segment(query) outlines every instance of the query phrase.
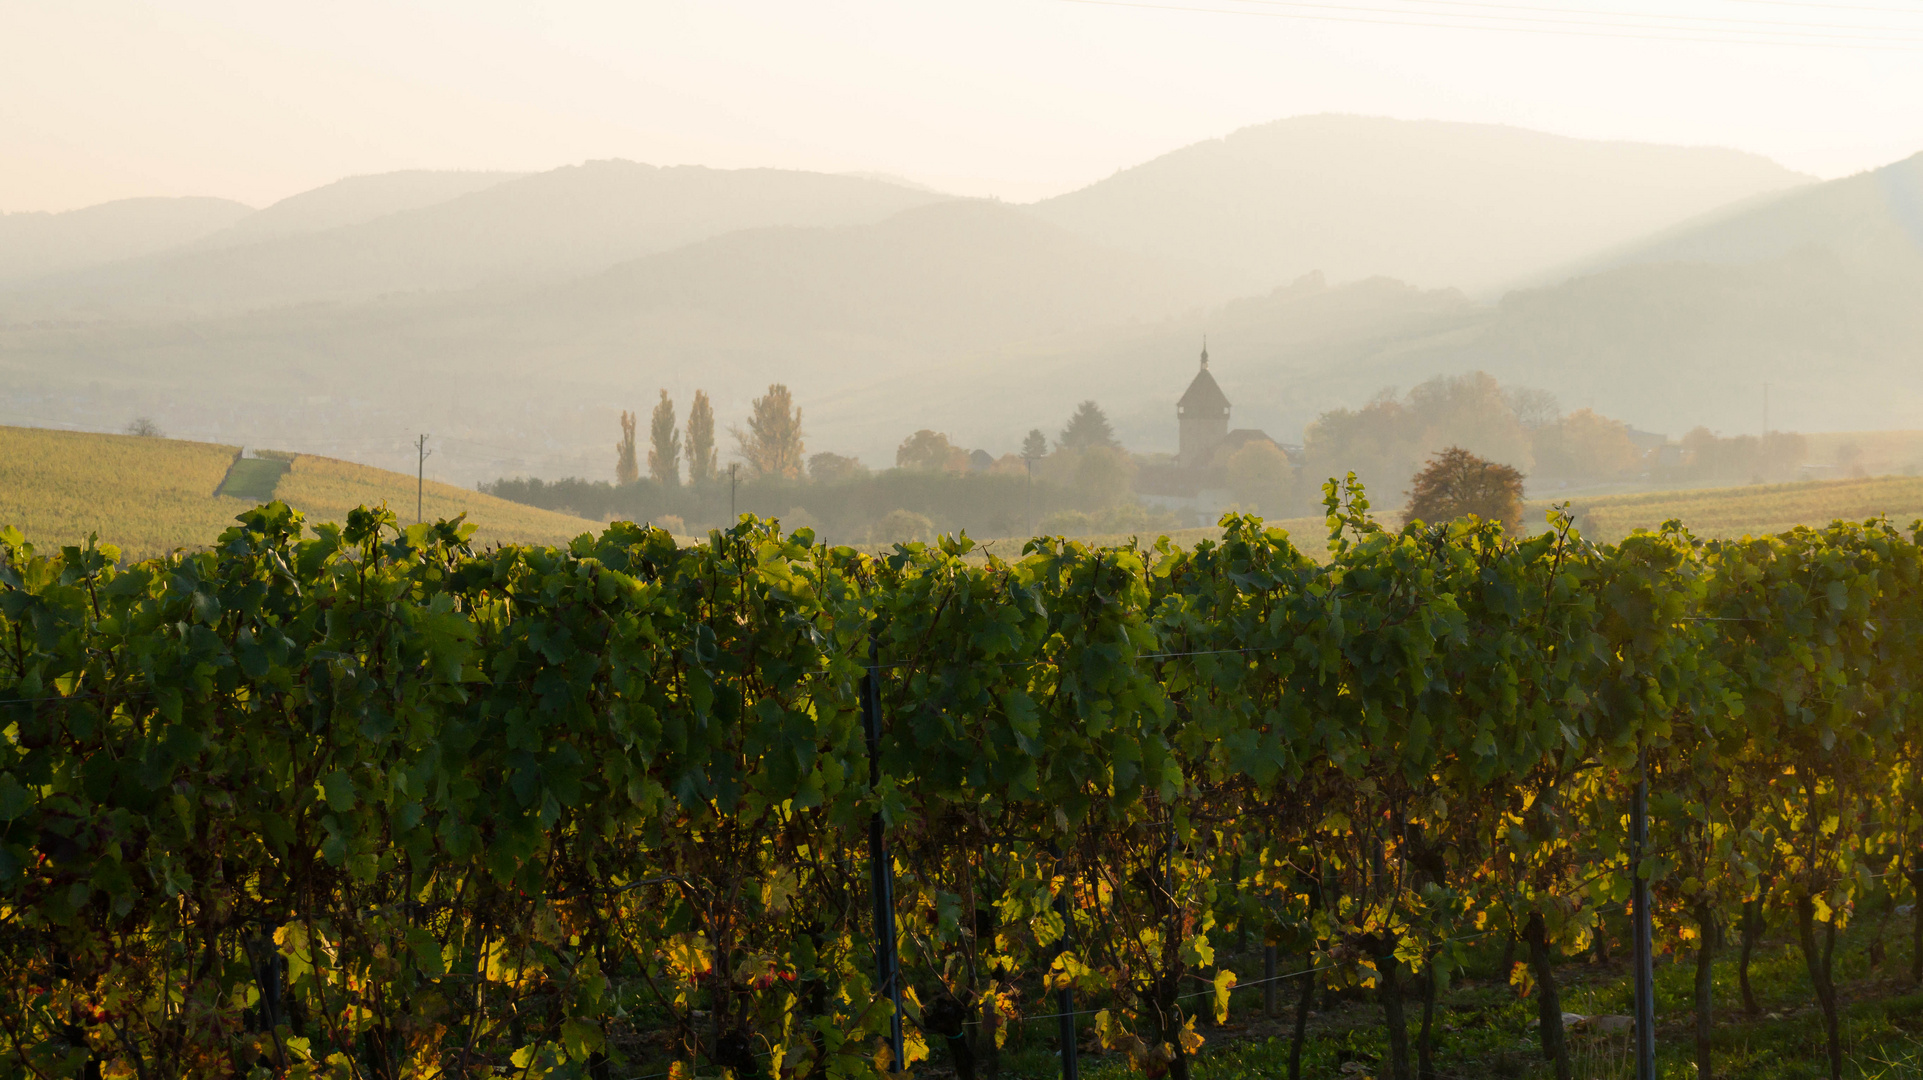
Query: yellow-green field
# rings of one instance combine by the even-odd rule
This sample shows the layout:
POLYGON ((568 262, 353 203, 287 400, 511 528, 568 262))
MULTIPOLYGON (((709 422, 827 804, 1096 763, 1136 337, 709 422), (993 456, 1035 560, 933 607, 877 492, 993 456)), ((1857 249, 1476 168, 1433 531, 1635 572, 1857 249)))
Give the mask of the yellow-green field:
MULTIPOLYGON (((1090 546, 1122 546, 1134 541, 1145 547, 1152 546, 1158 537, 1167 536, 1174 545, 1191 548, 1201 540, 1219 540, 1222 531, 1219 527, 1210 526, 1149 533, 1121 533, 1074 535, 1069 538, 1090 546)), ((1269 520, 1268 525, 1283 528, 1298 549, 1312 558, 1322 560, 1328 556, 1327 527, 1324 517, 1317 516, 1269 520)), ((1018 559, 1027 538, 1013 537, 979 541, 980 548, 1010 561, 1018 559)))
MULTIPOLYGON (((0 426, 0 526, 13 526, 38 545, 76 544, 92 532, 133 558, 208 546, 253 500, 215 494, 236 457, 236 447, 176 440, 0 426)), ((274 496, 305 512, 311 522, 340 521, 353 507, 385 502, 405 521, 413 520, 415 478, 351 463, 300 454, 274 489, 274 496)), ((479 527, 476 543, 560 542, 601 527, 599 523, 529 507, 448 485, 428 482, 424 507, 429 520, 465 512, 479 527)))
MULTIPOLYGON (((1835 519, 1860 520, 1884 514, 1902 528, 1923 514, 1923 478, 1902 476, 1879 477, 1682 491, 1636 493, 1571 501, 1583 535, 1604 542, 1615 542, 1637 528, 1657 528, 1666 519, 1677 518, 1701 538, 1721 538, 1778 533, 1798 525, 1822 526, 1835 519)), ((1530 504, 1531 525, 1540 520, 1547 501, 1530 504)))
MULTIPOLYGON (((1779 533, 1799 525, 1822 526, 1837 518, 1860 521, 1883 514, 1903 529, 1923 514, 1923 477, 1887 476, 1881 477, 1692 490, 1635 493, 1569 500, 1581 534, 1590 539, 1613 544, 1638 528, 1654 529, 1670 518, 1680 519, 1696 535, 1708 539, 1779 533)), ((1282 526, 1299 549, 1316 560, 1327 558, 1327 529, 1322 517, 1279 518, 1270 524, 1282 526)), ((1172 541, 1186 546, 1221 535, 1219 528, 1195 528, 1167 532, 1172 541)), ((1525 522, 1531 532, 1544 528, 1545 513, 1554 501, 1540 499, 1527 504, 1525 522)), ((1024 539, 1008 538, 984 543, 1003 558, 1018 558, 1024 539)), ((1086 544, 1124 545, 1134 537, 1125 533, 1073 537, 1086 544)), ((1378 515, 1386 527, 1400 526, 1400 512, 1392 509, 1378 515)), ((1154 541, 1154 533, 1139 538, 1146 545, 1154 541)))
MULTIPOLYGON (((134 558, 207 545, 255 500, 216 494, 234 464, 237 448, 210 443, 0 426, 0 526, 14 525, 36 544, 76 544, 92 532, 134 558)), ((1902 526, 1923 515, 1923 477, 1883 477, 1616 495, 1572 500, 1583 535, 1606 543, 1677 517, 1700 536, 1712 538, 1775 533, 1799 525, 1821 525, 1837 518, 1860 520, 1883 513, 1902 526)), ((353 507, 386 502, 404 521, 413 519, 415 478, 373 467, 307 455, 296 455, 277 482, 268 468, 258 482, 228 484, 255 494, 268 483, 274 496, 307 513, 310 521, 340 521, 353 507)), ((427 483, 424 510, 429 520, 465 512, 479 527, 476 543, 561 542, 603 526, 596 522, 530 507, 445 484, 427 483)), ((1326 528, 1320 516, 1276 520, 1307 555, 1326 557, 1326 528)), ((1177 530, 1169 538, 1186 547, 1220 532, 1214 527, 1177 530)), ((1018 558, 1024 538, 985 541, 996 554, 1018 558)), ((1126 544, 1129 534, 1076 537, 1092 544, 1126 544)), ((1538 529, 1548 500, 1530 503, 1529 524, 1538 529)))

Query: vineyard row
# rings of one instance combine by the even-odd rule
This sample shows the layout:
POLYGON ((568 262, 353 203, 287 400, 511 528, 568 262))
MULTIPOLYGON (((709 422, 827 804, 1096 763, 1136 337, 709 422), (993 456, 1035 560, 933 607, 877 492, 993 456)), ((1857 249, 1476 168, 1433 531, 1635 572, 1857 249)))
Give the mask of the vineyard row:
MULTIPOLYGON (((1615 933, 1640 874, 1660 944, 1701 956, 1775 917, 1795 926, 1840 1072, 1833 948, 1854 911, 1918 896, 1923 726, 1923 542, 1881 520, 1739 541, 1699 542, 1678 525, 1599 547, 1568 526, 1519 541, 1479 522, 1385 530, 1354 483, 1329 486, 1330 557, 1317 562, 1255 518, 1227 518, 1219 542, 1102 549, 1038 538, 1016 559, 983 558, 962 538, 871 557, 751 519, 687 548, 663 532, 620 522, 566 547, 472 548, 462 521, 402 527, 383 509, 312 529, 280 503, 250 511, 209 550, 124 566, 105 544, 42 552, 9 530, 0 548, 0 1077, 90 1076, 871 1078, 933 1059, 967 1080, 994 1080, 1010 1031, 1027 1019, 1062 1020, 1069 1069, 1078 1030, 1150 1077, 1182 1079, 1238 984, 1224 942, 1251 939, 1324 985, 1364 990, 1380 1000, 1390 1077, 1430 1076, 1442 1045, 1435 998, 1482 938, 1517 941, 1541 1013, 1541 1049, 1568 1075, 1555 962, 1615 933)), ((1711 996, 1705 975, 1696 994, 1705 1065, 1711 996)))

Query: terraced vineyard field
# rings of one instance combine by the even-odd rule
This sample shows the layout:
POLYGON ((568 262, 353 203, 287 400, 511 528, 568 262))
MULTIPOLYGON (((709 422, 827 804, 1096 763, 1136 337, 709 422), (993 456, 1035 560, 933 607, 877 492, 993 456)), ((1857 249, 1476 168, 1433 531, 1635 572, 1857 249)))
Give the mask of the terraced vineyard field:
MULTIPOLYGON (((0 426, 0 527, 13 526, 39 545, 74 544, 94 532, 120 546, 129 558, 148 557, 174 549, 205 546, 243 510, 274 497, 305 511, 311 521, 340 520, 352 507, 385 501, 404 520, 413 520, 415 478, 334 459, 297 455, 276 480, 273 460, 237 459, 238 447, 190 441, 0 426)), ((466 512, 479 527, 478 543, 558 543, 598 527, 598 523, 518 504, 432 481, 425 486, 428 518, 466 512)))

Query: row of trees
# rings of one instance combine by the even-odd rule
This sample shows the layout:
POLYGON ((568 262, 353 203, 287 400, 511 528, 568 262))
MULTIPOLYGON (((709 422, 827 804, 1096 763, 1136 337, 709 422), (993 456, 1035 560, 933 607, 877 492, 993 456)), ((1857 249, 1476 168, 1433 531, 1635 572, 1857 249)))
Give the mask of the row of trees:
MULTIPOLYGON (((639 480, 636 418, 623 412, 614 489, 582 482, 500 481, 486 489, 507 497, 601 519, 615 513, 643 520, 667 520, 680 532, 728 521, 743 508, 858 542, 888 542, 968 529, 979 535, 1008 535, 1039 530, 1078 533, 1167 528, 1185 523, 1173 515, 1146 510, 1136 493, 1138 472, 1170 469, 1125 451, 1096 402, 1081 402, 1052 444, 1040 429, 1031 430, 1019 451, 996 457, 958 445, 942 432, 924 428, 906 437, 895 452, 896 469, 925 476, 1021 478, 1024 485, 980 483, 1001 493, 982 497, 966 483, 882 484, 865 464, 829 451, 805 456, 800 409, 785 386, 776 384, 754 401, 747 423, 731 430, 746 474, 757 486, 747 500, 678 494, 682 446, 689 448, 689 477, 697 489, 716 478, 713 417, 706 395, 698 391, 684 441, 665 390, 651 420, 647 480, 661 491, 621 493, 639 480), (860 497, 826 493, 797 494, 791 487, 761 481, 801 481, 882 488, 901 497, 891 503, 879 490, 860 497)), ((1453 449, 1508 470, 1506 503, 1441 501, 1411 487, 1412 515, 1428 521, 1467 510, 1519 527, 1521 479, 1527 474, 1541 493, 1569 483, 1640 478, 1663 483, 1731 483, 1790 478, 1807 451, 1803 437, 1790 433, 1724 438, 1698 427, 1666 450, 1637 444, 1626 425, 1584 409, 1565 414, 1553 396, 1530 388, 1504 388, 1484 372, 1429 380, 1400 397, 1388 390, 1359 410, 1330 410, 1310 425, 1301 454, 1295 460, 1271 442, 1255 439, 1223 452, 1207 485, 1226 490, 1238 508, 1280 516, 1310 515, 1319 496, 1313 477, 1352 470, 1384 491, 1419 483, 1425 457, 1453 449)))
MULTIPOLYGON (((697 486, 714 481, 719 473, 713 410, 705 391, 696 390, 687 422, 685 444, 677 422, 675 405, 664 388, 651 414, 646 462, 648 479, 665 487, 679 487, 682 482, 681 462, 685 445, 689 482, 697 486)), ((753 400, 747 423, 730 429, 742 460, 756 476, 796 479, 802 477, 804 448, 801 410, 784 384, 771 384, 766 394, 753 400)), ((636 415, 623 411, 620 415, 622 438, 616 445, 616 484, 629 485, 640 479, 636 415)))
POLYGON ((1053 457, 1052 473, 1062 475, 1061 461, 1068 458, 1078 465, 1090 452, 1105 452, 1124 462, 1128 457, 1102 409, 1091 399, 1078 404, 1052 447, 1046 434, 1039 428, 1029 430, 1018 453, 1008 453, 996 458, 983 451, 970 451, 952 442, 947 434, 923 428, 905 439, 896 452, 896 467, 921 471, 944 471, 957 473, 985 469, 1007 473, 1025 473, 1053 457))
POLYGON ((968 530, 979 536, 1027 535, 1039 529, 1122 528, 1161 524, 1164 518, 1143 514, 1130 492, 1135 469, 1096 402, 1082 402, 1053 444, 1039 428, 1030 432, 1018 453, 995 457, 957 445, 943 432, 924 429, 912 433, 898 446, 894 470, 878 473, 854 458, 830 452, 806 453, 801 409, 786 386, 775 384, 753 402, 747 424, 731 429, 743 470, 719 486, 713 412, 706 394, 698 391, 685 432, 676 422, 675 405, 664 390, 652 414, 643 477, 636 415, 621 413, 622 438, 616 445, 616 483, 503 478, 480 488, 500 497, 601 520, 620 518, 661 523, 681 535, 730 524, 741 511, 780 519, 790 527, 806 527, 843 542, 872 543, 930 539, 938 533, 968 530), (684 449, 689 460, 688 482, 683 483, 680 465, 684 449))
POLYGON ((1526 476, 1539 494, 1570 485, 1617 481, 1645 481, 1663 484, 1763 483, 1795 479, 1807 455, 1807 440, 1795 433, 1724 437, 1699 426, 1673 444, 1656 444, 1654 436, 1637 436, 1628 425, 1585 408, 1566 413, 1553 395, 1539 389, 1503 386, 1484 372, 1430 379, 1401 395, 1386 389, 1360 408, 1325 411, 1307 427, 1300 458, 1290 461, 1268 444, 1250 443, 1219 464, 1223 482, 1240 504, 1281 516, 1311 513, 1319 497, 1318 477, 1353 471, 1378 490, 1393 491, 1422 468, 1426 458, 1454 446, 1483 459, 1503 464, 1526 476))
MULTIPOLYGON (((696 390, 687 423, 685 445, 677 423, 675 405, 664 388, 651 415, 649 441, 646 457, 649 477, 657 483, 672 487, 681 484, 681 461, 684 445, 687 453, 689 480, 696 485, 712 481, 718 472, 712 407, 705 391, 696 390)), ((622 438, 616 445, 616 482, 624 486, 640 480, 639 458, 636 436, 637 416, 624 410, 620 415, 622 438)), ((799 452, 799 408, 793 415, 795 452, 799 452)), ((778 389, 784 413, 787 397, 786 387, 770 387, 770 398, 778 389)), ((757 399, 757 411, 763 404, 757 399)))
MULTIPOLYGON (((834 482, 867 474, 867 468, 856 459, 828 452, 806 455, 801 410, 784 384, 770 384, 766 394, 753 400, 746 424, 731 429, 738 455, 752 476, 834 482)), ((664 388, 651 416, 646 458, 648 479, 667 487, 680 486, 682 450, 687 447, 689 482, 699 484, 714 480, 718 471, 712 407, 705 392, 697 389, 683 441, 674 403, 664 388)), ((981 469, 969 450, 953 443, 946 434, 923 428, 906 438, 896 452, 897 468, 961 473, 981 469)), ((1123 450, 1103 412, 1093 400, 1081 402, 1061 432, 1055 448, 1060 451, 1123 450)), ((641 478, 636 415, 625 411, 620 414, 622 437, 616 445, 616 484, 632 484, 641 478)), ((1030 430, 1019 453, 989 459, 1007 473, 1050 456, 1049 440, 1040 429, 1030 430)))
MULTIPOLYGON (((1386 389, 1359 409, 1336 409, 1321 414, 1305 431, 1302 465, 1309 476, 1353 471, 1378 490, 1392 491, 1419 470, 1425 458, 1447 447, 1460 447, 1481 458, 1502 463, 1543 482, 1629 478, 1648 469, 1644 451, 1631 440, 1628 426, 1583 408, 1565 416, 1552 394, 1528 388, 1505 388, 1485 372, 1433 378, 1400 395, 1386 389)), ((1297 486, 1290 496, 1291 512, 1306 512, 1318 497, 1313 487, 1297 486)))
MULTIPOLYGON (((569 547, 471 551, 459 521, 401 529, 381 510, 308 535, 284 505, 249 512, 209 550, 123 568, 110 548, 41 553, 11 532, 0 543, 0 1058, 15 1076, 607 1076, 654 1071, 859 1079, 941 1054, 964 1080, 987 1080, 1020 1019, 1070 1013, 1146 1075, 1188 1080, 1192 1057, 1250 969, 1221 950, 1237 928, 1310 960, 1308 982, 1375 994, 1394 1080, 1459 1070, 1435 995, 1477 939, 1510 936, 1528 945, 1544 1053, 1569 1076, 1554 961, 1606 933, 1638 874, 1653 883, 1661 938, 1709 957, 1726 927, 1793 925, 1825 1020, 1832 1077, 1841 1073, 1833 944, 1857 911, 1917 895, 1923 727, 1911 708, 1923 683, 1923 543, 1880 522, 1705 544, 1675 527, 1597 548, 1568 526, 1520 542, 1487 523, 1382 529, 1359 488, 1329 484, 1330 561, 1317 564, 1257 520, 1231 517, 1218 544, 1097 549, 1041 539, 1007 562, 951 540, 872 558, 748 521, 698 547, 625 523, 569 547), (1650 846, 1632 855, 1624 825, 1635 786, 1648 781, 1650 846)), ((1710 1074, 1710 985, 1697 983, 1699 1075, 1710 1074)))

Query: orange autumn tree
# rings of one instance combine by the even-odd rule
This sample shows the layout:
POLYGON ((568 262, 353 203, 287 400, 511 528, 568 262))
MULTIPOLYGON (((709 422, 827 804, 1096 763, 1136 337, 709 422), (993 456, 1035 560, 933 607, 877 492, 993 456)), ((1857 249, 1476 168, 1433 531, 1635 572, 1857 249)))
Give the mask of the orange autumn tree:
POLYGON ((1435 523, 1452 521, 1469 515, 1501 523, 1507 532, 1521 531, 1523 476, 1516 468, 1484 459, 1460 447, 1452 446, 1433 456, 1425 467, 1413 477, 1409 503, 1404 512, 1404 522, 1419 521, 1435 523))

